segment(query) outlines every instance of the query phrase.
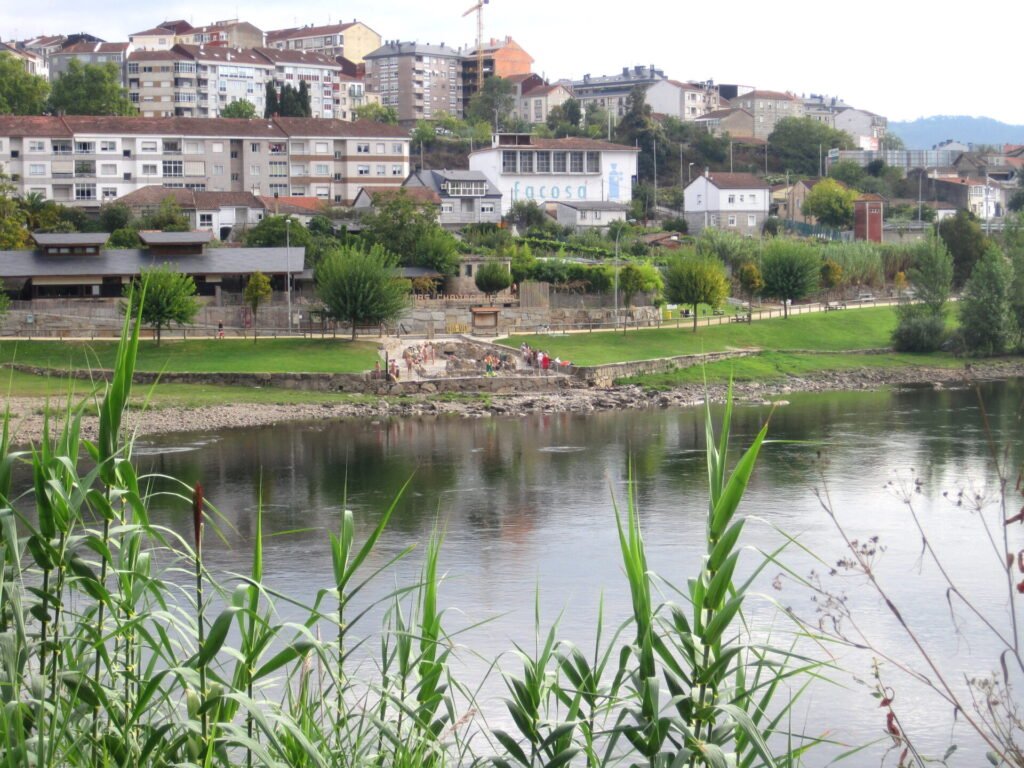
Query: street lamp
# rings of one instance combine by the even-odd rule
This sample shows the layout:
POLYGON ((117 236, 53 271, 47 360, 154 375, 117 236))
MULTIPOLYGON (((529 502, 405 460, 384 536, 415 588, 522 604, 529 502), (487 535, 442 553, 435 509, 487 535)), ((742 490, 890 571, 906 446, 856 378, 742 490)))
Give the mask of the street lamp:
MULTIPOLYGON (((614 298, 614 329, 617 330, 618 324, 618 316, 619 312, 618 305, 619 254, 619 241, 622 233, 626 227, 620 227, 617 232, 615 241, 614 286, 613 292, 614 298)), ((636 219, 626 219, 625 222, 630 225, 635 223, 636 219)))
POLYGON ((289 335, 292 331, 291 289, 290 252, 290 218, 285 218, 286 232, 286 286, 288 325, 289 335))

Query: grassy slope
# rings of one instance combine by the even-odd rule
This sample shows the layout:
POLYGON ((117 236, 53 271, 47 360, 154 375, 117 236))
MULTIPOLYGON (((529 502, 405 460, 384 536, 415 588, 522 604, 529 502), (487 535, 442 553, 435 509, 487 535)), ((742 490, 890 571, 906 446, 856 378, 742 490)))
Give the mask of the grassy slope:
POLYGON ((811 314, 746 323, 731 323, 699 329, 696 333, 685 326, 614 334, 610 333, 574 334, 563 336, 516 336, 502 343, 516 347, 525 339, 531 346, 580 365, 597 365, 733 349, 756 348, 767 350, 807 350, 829 352, 856 349, 875 349, 889 346, 891 333, 897 322, 892 308, 870 308, 843 312, 811 314))
MULTIPOLYGON (((159 347, 152 341, 140 341, 137 370, 145 371, 200 372, 324 372, 349 373, 369 370, 379 358, 376 343, 326 339, 262 339, 257 344, 244 340, 210 340, 164 341, 159 347)), ((59 369, 107 369, 112 367, 117 342, 6 341, 0 344, 0 362, 15 361, 22 364, 59 369)))

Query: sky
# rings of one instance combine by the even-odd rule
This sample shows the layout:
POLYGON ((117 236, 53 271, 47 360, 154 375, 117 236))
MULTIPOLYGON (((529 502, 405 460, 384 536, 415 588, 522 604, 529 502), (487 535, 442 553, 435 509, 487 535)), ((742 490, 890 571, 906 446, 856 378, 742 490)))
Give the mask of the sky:
MULTIPOLYGON (((996 0, 987 7, 985 17, 970 18, 970 9, 961 2, 939 0, 926 4, 898 0, 884 5, 846 3, 826 4, 804 0, 733 0, 727 3, 673 3, 650 0, 492 0, 484 7, 484 38, 511 36, 535 58, 534 70, 552 80, 615 73, 628 66, 653 65, 675 80, 708 80, 804 94, 826 94, 897 121, 940 114, 986 116, 1009 123, 1024 124, 1024 101, 1010 79, 1020 66, 1016 45, 994 42, 995 29, 1018 30, 1024 18, 1024 4, 1016 0, 996 0), (970 23, 971 34, 961 34, 958 25, 970 23)), ((358 19, 386 38, 458 46, 476 42, 476 14, 462 15, 476 0, 351 0, 347 3, 307 0, 295 6, 277 1, 169 0, 165 2, 40 0, 29 3, 8 0, 0 4, 0 38, 5 40, 49 33, 87 31, 109 41, 126 40, 129 33, 146 29, 165 19, 183 18, 198 26, 220 19, 244 18, 264 30, 358 19)))

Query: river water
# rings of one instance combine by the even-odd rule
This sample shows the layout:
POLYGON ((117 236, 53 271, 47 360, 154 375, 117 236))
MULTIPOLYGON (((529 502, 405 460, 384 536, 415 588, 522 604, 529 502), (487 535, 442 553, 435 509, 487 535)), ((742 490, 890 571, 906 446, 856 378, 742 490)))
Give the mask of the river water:
MULTIPOLYGON (((332 580, 327 530, 337 530, 343 497, 354 512, 361 541, 407 480, 409 484, 369 565, 379 565, 410 544, 419 548, 364 593, 365 602, 418 578, 425 541, 438 524, 446 531, 439 566, 446 576, 439 593, 448 632, 459 632, 456 672, 471 688, 480 684, 489 662, 518 645, 533 647, 535 597, 540 603, 542 631, 558 619, 558 636, 589 647, 601 598, 610 626, 629 616, 628 591, 619 558, 612 499, 624 506, 631 466, 650 565, 663 581, 666 596, 700 568, 707 501, 702 408, 469 419, 451 417, 307 424, 144 439, 135 446, 141 469, 201 482, 224 516, 223 541, 208 534, 206 564, 223 573, 248 571, 254 519, 261 487, 264 512, 266 581, 306 603, 332 580)), ((993 636, 959 607, 952 620, 940 574, 925 557, 905 499, 911 498, 937 553, 963 593, 1003 631, 1009 631, 1007 581, 981 523, 998 517, 990 446, 1007 447, 1011 490, 1021 458, 1023 381, 1016 380, 960 389, 918 388, 875 392, 790 395, 788 406, 737 406, 733 423, 734 449, 745 447, 770 415, 770 444, 765 447, 739 512, 748 516, 741 570, 748 575, 763 560, 756 550, 772 550, 783 541, 780 528, 824 562, 793 546, 779 557, 797 576, 819 575, 826 590, 841 596, 859 627, 893 659, 924 669, 923 660, 863 578, 832 566, 845 555, 844 544, 821 503, 824 491, 848 535, 862 543, 878 536, 877 577, 943 671, 956 681, 999 668, 993 636)), ((885 749, 885 713, 871 695, 871 655, 829 645, 841 668, 829 673, 832 683, 814 685, 796 704, 793 727, 852 746, 882 740, 854 763, 877 764, 885 749)), ((904 726, 929 754, 940 755, 951 741, 960 744, 964 766, 983 763, 978 744, 945 705, 884 662, 881 668, 904 726)), ((778 606, 817 622, 824 603, 773 563, 760 574, 745 610, 756 635, 786 646, 794 629, 778 606)), ((480 690, 481 709, 494 725, 504 719, 502 680, 493 671, 480 690)), ((165 503, 153 518, 186 532, 192 522, 184 504, 165 503)), ((360 630, 370 635, 379 628, 380 611, 367 616, 360 630)), ((1010 530, 1013 551, 1024 546, 1020 525, 1010 530)), ((516 670, 513 656, 501 661, 516 670)))

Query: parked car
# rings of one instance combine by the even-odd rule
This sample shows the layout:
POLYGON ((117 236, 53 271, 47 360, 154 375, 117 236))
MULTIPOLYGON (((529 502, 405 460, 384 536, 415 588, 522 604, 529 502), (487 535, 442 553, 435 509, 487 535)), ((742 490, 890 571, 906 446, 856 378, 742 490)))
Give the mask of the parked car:
POLYGON ((872 302, 876 300, 875 296, 869 292, 864 292, 857 295, 856 301, 861 302, 872 302))

